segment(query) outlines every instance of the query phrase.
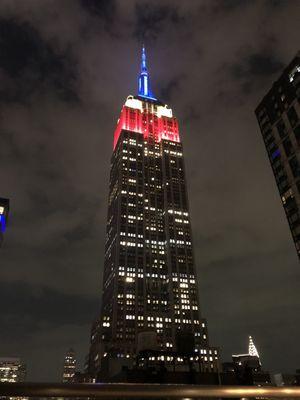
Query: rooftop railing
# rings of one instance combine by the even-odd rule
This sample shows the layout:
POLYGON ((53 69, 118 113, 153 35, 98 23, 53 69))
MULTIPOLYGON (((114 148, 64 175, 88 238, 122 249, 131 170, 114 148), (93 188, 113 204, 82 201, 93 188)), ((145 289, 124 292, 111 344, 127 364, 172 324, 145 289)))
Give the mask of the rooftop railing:
POLYGON ((300 387, 294 386, 286 387, 266 387, 244 386, 214 386, 163 384, 117 384, 97 383, 99 384, 82 383, 78 384, 36 383, 0 383, 0 396, 17 397, 55 397, 76 398, 80 397, 97 398, 135 398, 144 399, 154 398, 182 399, 187 400, 197 398, 257 398, 261 399, 272 398, 300 398, 300 387))

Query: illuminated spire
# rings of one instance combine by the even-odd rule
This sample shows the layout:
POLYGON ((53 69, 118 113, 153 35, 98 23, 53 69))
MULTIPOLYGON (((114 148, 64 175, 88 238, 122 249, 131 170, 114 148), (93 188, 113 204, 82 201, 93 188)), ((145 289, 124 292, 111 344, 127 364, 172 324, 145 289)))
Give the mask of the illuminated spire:
POLYGON ((141 68, 138 81, 138 95, 144 97, 156 100, 152 93, 150 83, 150 79, 146 63, 146 54, 144 44, 142 48, 142 53, 141 68))
POLYGON ((249 341, 248 352, 250 356, 255 356, 259 358, 259 355, 257 350, 254 344, 253 340, 251 336, 249 336, 249 341))

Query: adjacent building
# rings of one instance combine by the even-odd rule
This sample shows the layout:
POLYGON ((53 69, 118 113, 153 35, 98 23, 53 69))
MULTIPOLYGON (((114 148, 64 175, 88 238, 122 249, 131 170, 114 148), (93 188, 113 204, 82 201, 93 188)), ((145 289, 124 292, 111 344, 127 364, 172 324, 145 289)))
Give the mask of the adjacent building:
POLYGON ((0 198, 0 248, 3 241, 3 235, 6 229, 7 219, 8 219, 9 207, 9 199, 4 198, 0 198))
POLYGON ((228 381, 228 378, 231 374, 232 378, 232 384, 248 385, 267 386, 271 385, 271 377, 269 372, 263 371, 262 368, 259 354, 253 340, 251 336, 249 336, 248 353, 245 353, 232 355, 232 362, 226 362, 222 364, 223 368, 223 374, 221 380, 223 384, 228 381))
POLYGON ((244 354, 240 354, 232 355, 232 360, 236 367, 246 368, 250 368, 257 372, 261 370, 261 364, 259 354, 253 340, 252 336, 249 336, 248 351, 248 353, 244 354))
POLYGON ((26 367, 24 363, 22 362, 20 358, 10 357, 1 357, 0 360, 0 382, 22 382, 25 380, 26 374, 26 367))
POLYGON ((69 383, 74 381, 74 379, 76 368, 76 359, 74 350, 72 348, 70 349, 69 349, 66 355, 64 360, 63 373, 62 379, 63 383, 69 383))
POLYGON ((293 238, 298 255, 300 258, 300 147, 300 51, 298 53, 269 91, 260 103, 255 112, 261 131, 271 165, 279 192, 293 238))
POLYGON ((146 62, 146 53, 143 47, 140 75, 138 81, 138 95, 129 95, 123 105, 114 135, 111 165, 106 236, 101 317, 93 325, 88 368, 92 375, 106 368, 109 377, 118 369, 110 366, 129 366, 137 363, 158 362, 166 367, 175 368, 186 362, 195 364, 200 371, 217 371, 219 363, 218 349, 210 346, 206 320, 201 316, 198 297, 198 290, 184 160, 183 147, 180 136, 178 121, 170 107, 157 99, 152 92, 146 62))

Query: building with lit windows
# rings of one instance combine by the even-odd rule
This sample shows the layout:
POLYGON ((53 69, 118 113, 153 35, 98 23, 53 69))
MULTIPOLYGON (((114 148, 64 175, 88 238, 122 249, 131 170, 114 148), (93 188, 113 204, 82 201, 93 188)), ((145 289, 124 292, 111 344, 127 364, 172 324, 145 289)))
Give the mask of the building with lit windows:
POLYGON ((66 355, 64 360, 63 373, 62 379, 63 383, 69 383, 74 381, 74 377, 76 369, 76 360, 75 353, 73 349, 69 349, 66 355))
POLYGON ((6 229, 7 220, 9 211, 9 200, 5 198, 0 198, 0 248, 3 241, 3 235, 6 229))
POLYGON ((10 357, 1 357, 0 360, 0 382, 22 382, 25 380, 26 374, 26 369, 25 365, 21 360, 20 358, 10 357))
POLYGON ((255 112, 259 125, 274 175, 281 199, 289 225, 299 258, 300 256, 300 151, 300 51, 297 55, 287 67, 260 103, 255 112))
POLYGON ((253 340, 251 336, 249 336, 248 353, 238 354, 232 355, 232 362, 226 362, 222 364, 223 369, 223 373, 221 375, 221 384, 229 384, 246 385, 267 386, 271 386, 271 377, 269 372, 262 370, 262 367, 259 354, 253 340))
POLYGON ((111 165, 106 237, 101 317, 92 329, 91 347, 89 359, 89 369, 92 374, 107 367, 107 375, 110 376, 119 369, 111 367, 114 362, 118 366, 129 366, 137 363, 138 353, 150 351, 148 359, 143 362, 158 361, 167 367, 174 368, 188 360, 195 363, 199 371, 218 371, 218 349, 210 346, 208 336, 206 320, 201 317, 198 298, 198 290, 191 229, 183 152, 183 147, 180 139, 178 122, 171 108, 154 97, 150 85, 149 74, 147 69, 145 49, 143 48, 138 90, 138 96, 128 95, 115 128, 111 165), (183 348, 186 340, 193 349, 186 354, 179 353, 179 347, 183 348))

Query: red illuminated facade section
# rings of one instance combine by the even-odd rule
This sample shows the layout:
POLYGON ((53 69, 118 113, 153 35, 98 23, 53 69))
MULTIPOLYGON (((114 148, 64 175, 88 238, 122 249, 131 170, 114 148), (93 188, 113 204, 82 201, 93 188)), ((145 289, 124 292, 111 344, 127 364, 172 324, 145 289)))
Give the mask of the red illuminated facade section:
POLYGON ((125 130, 142 134, 145 140, 151 139, 158 143, 163 139, 170 140, 176 142, 180 142, 177 118, 173 117, 171 108, 156 101, 151 102, 138 97, 129 96, 127 99, 125 104, 122 109, 114 135, 114 143, 113 147, 115 148, 122 130, 125 130))

